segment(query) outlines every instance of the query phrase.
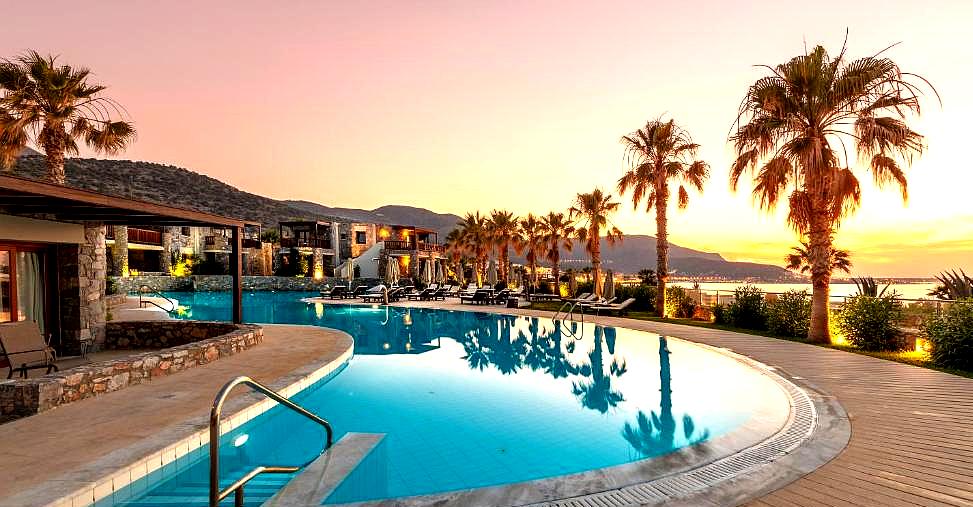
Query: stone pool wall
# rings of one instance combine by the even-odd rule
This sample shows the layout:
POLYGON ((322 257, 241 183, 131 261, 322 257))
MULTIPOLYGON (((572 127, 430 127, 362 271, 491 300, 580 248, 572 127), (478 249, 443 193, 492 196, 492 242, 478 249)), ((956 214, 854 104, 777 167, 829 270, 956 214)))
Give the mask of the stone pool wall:
MULTIPOLYGON (((229 291, 231 287, 231 277, 227 275, 194 275, 185 277, 155 276, 111 277, 118 293, 126 293, 136 291, 144 285, 158 291, 229 291)), ((336 284, 346 284, 345 280, 332 277, 325 277, 321 279, 308 278, 269 276, 243 276, 242 280, 243 290, 248 291, 317 291, 336 284)), ((370 286, 381 282, 377 279, 356 279, 352 285, 364 284, 370 286)))
POLYGON ((152 346, 152 344, 171 343, 177 345, 153 351, 138 352, 126 357, 93 363, 30 379, 13 379, 0 381, 0 422, 36 414, 64 404, 112 392, 191 368, 207 364, 258 345, 263 339, 263 328, 252 325, 236 325, 217 322, 155 321, 154 322, 111 322, 107 324, 106 334, 114 345, 108 348, 123 349, 152 346))

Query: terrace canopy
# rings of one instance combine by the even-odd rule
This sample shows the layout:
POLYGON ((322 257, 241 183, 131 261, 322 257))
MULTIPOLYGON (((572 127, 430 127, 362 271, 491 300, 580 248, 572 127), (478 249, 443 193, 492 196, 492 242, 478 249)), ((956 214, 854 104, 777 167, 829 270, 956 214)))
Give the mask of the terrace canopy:
POLYGON ((242 245, 243 229, 247 227, 258 227, 259 224, 203 212, 110 195, 7 175, 0 175, 0 214, 72 223, 96 222, 110 225, 143 227, 162 226, 221 227, 232 230, 230 262, 233 298, 232 320, 237 323, 242 322, 242 245))

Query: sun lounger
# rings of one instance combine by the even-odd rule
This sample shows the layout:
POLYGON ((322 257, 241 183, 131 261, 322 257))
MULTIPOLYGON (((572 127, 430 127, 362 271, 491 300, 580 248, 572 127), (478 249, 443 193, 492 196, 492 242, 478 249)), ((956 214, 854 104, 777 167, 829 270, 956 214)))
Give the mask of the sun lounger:
POLYGON ((342 294, 347 290, 345 286, 338 285, 322 291, 320 291, 320 298, 328 298, 335 299, 342 296, 332 297, 332 294, 335 294, 336 289, 340 289, 342 294))
POLYGON ((428 287, 420 292, 414 292, 406 294, 405 295, 408 299, 414 301, 420 300, 422 301, 431 299, 437 291, 437 289, 428 287))
POLYGON ((363 302, 367 303, 370 302, 384 302, 385 296, 385 286, 381 284, 366 290, 364 294, 360 296, 363 302))
POLYGON ((465 294, 460 296, 461 304, 468 302, 471 304, 485 304, 489 303, 491 299, 492 291, 479 289, 472 294, 468 295, 465 294))
POLYGON ((595 300, 588 302, 580 302, 578 305, 584 310, 589 310, 596 306, 605 306, 613 303, 618 299, 613 297, 613 298, 606 300, 603 298, 599 298, 595 300))
POLYGON ((593 305, 592 308, 596 313, 596 315, 602 312, 619 315, 627 313, 627 308, 636 301, 635 298, 629 298, 619 304, 593 305))
POLYGON ((448 285, 438 288, 435 293, 431 297, 430 299, 435 300, 445 300, 451 289, 451 286, 448 285))
POLYGON ((349 293, 346 297, 350 299, 356 299, 360 297, 366 293, 369 288, 364 285, 360 285, 355 288, 353 292, 349 293))
POLYGON ((32 321, 15 322, 0 324, 0 356, 6 359, 9 369, 7 379, 12 378, 14 371, 18 372, 19 376, 26 378, 28 370, 44 368, 48 374, 59 369, 55 364, 55 353, 42 336, 36 323, 32 321))

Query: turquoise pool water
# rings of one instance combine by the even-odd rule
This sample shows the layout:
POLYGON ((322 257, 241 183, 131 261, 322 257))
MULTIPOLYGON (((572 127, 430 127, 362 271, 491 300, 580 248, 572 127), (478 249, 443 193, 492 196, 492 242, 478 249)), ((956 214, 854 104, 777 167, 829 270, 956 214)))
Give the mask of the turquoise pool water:
MULTIPOLYGON (((563 324, 544 319, 470 312, 315 304, 299 301, 312 294, 263 292, 244 295, 244 317, 249 322, 317 325, 341 329, 355 337, 355 356, 342 371, 297 395, 300 403, 333 422, 338 440, 347 431, 388 434, 373 458, 333 493, 326 503, 341 503, 428 494, 532 480, 612 466, 662 454, 730 432, 746 422, 768 396, 776 396, 760 374, 730 358, 695 345, 642 332, 589 325, 563 324)), ((229 481, 255 464, 288 464, 312 459, 322 431, 288 411, 274 409, 224 436, 223 475, 229 481)), ((172 505, 205 494, 206 461, 202 455, 184 464, 175 478, 146 486, 124 505, 172 505)), ((172 293, 185 308, 180 317, 204 320, 226 320, 231 312, 228 293, 172 293)), ((247 489, 249 505, 260 505, 290 477, 264 476, 247 489)))

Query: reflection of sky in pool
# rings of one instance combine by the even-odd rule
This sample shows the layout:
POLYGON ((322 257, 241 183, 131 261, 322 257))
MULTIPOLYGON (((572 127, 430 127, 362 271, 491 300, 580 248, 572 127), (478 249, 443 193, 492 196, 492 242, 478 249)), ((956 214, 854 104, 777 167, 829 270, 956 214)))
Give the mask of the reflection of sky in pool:
MULTIPOLYGON (((779 389, 764 377, 732 359, 680 340, 662 340, 654 334, 588 325, 573 328, 544 319, 441 310, 336 306, 304 303, 296 293, 245 293, 244 315, 247 321, 318 325, 344 330, 356 339, 356 355, 339 375, 298 395, 300 403, 333 422, 337 438, 349 431, 388 434, 381 448, 383 472, 375 477, 356 477, 337 489, 328 502, 344 502, 425 494, 531 480, 617 465, 660 454, 731 431, 747 421, 756 408, 770 402, 786 403, 779 389)), ((233 432, 227 439, 246 432, 251 436, 240 452, 227 456, 224 475, 253 464, 267 464, 269 452, 277 465, 309 458, 320 436, 296 416, 276 409, 233 432)), ((227 319, 230 299, 226 293, 173 293, 188 310, 183 316, 205 320, 227 319)))

